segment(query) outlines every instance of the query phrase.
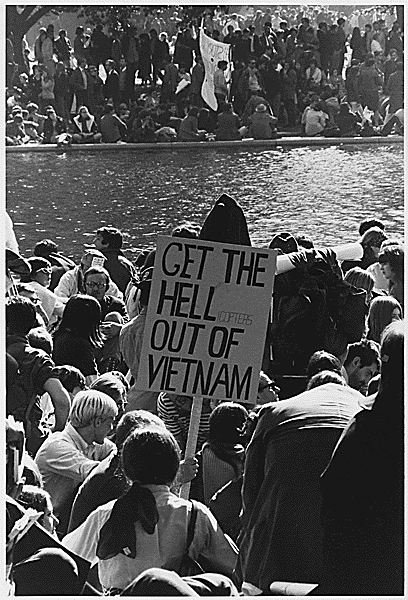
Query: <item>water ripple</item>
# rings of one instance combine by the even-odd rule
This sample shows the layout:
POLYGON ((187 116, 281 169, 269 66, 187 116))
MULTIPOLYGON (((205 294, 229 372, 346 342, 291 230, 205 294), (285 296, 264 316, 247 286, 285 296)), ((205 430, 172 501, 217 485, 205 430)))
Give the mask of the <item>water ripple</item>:
POLYGON ((238 200, 246 215, 253 245, 265 246, 277 230, 286 230, 307 235, 320 245, 347 242, 356 238, 358 222, 369 214, 383 219, 391 235, 402 236, 404 227, 403 210, 404 185, 403 149, 395 146, 357 146, 339 146, 251 151, 221 149, 209 152, 137 153, 128 152, 78 153, 64 155, 64 161, 53 161, 48 154, 30 154, 13 154, 7 155, 7 206, 15 223, 16 233, 23 251, 29 252, 37 241, 44 236, 36 222, 47 228, 47 236, 58 240, 61 250, 72 256, 78 257, 87 238, 102 224, 117 226, 125 232, 127 247, 140 248, 153 245, 157 233, 167 233, 182 220, 188 219, 200 224, 219 196, 225 192, 238 200))

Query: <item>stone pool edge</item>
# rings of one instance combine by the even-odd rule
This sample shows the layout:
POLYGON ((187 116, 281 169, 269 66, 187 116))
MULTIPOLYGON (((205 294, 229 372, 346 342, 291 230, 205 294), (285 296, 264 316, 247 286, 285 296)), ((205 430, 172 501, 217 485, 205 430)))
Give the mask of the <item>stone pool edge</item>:
POLYGON ((251 139, 208 142, 168 142, 146 143, 116 143, 82 144, 60 147, 55 144, 10 146, 6 146, 6 153, 48 152, 61 151, 83 151, 132 150, 140 151, 145 150, 186 150, 190 149, 205 150, 221 148, 255 148, 259 147, 266 148, 341 145, 354 145, 375 144, 379 145, 400 144, 404 142, 404 136, 383 136, 343 138, 337 137, 330 138, 320 137, 306 137, 296 136, 294 137, 286 137, 270 140, 257 140, 251 139))

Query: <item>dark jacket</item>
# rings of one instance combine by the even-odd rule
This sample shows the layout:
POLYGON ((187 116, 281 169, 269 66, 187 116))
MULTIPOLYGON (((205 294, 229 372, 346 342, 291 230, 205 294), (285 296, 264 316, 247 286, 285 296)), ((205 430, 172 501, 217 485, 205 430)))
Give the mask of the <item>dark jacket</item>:
POLYGON ((111 249, 104 249, 103 254, 107 257, 103 267, 109 272, 111 278, 118 287, 123 294, 131 278, 135 273, 135 269, 133 265, 123 254, 121 250, 111 249))
POLYGON ((64 119, 58 116, 55 123, 48 117, 44 122, 44 126, 43 133, 44 137, 43 139, 43 143, 48 144, 53 143, 51 138, 54 132, 56 136, 67 131, 66 125, 64 119))
POLYGON ((119 80, 119 75, 116 70, 112 70, 107 76, 104 86, 104 95, 106 99, 112 98, 114 102, 118 102, 120 93, 119 80))

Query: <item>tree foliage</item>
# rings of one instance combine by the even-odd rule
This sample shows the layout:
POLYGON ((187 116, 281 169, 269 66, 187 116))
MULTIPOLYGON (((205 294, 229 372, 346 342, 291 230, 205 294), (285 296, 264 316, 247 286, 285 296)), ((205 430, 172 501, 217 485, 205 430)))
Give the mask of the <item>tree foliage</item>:
POLYGON ((193 22, 197 23, 204 14, 213 13, 219 7, 215 6, 193 5, 154 5, 150 6, 146 5, 141 6, 127 5, 117 5, 113 6, 105 5, 90 5, 82 8, 81 15, 85 17, 88 23, 92 25, 100 24, 107 25, 111 31, 124 31, 134 22, 159 10, 167 9, 173 11, 178 11, 182 22, 188 23, 193 22))

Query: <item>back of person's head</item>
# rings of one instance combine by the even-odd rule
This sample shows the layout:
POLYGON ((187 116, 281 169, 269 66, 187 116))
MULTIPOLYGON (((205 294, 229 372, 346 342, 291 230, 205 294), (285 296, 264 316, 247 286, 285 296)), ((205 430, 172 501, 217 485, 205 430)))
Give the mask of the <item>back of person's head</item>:
POLYGON ((392 396, 388 399, 391 404, 395 400, 403 399, 404 385, 404 322, 401 320, 389 324, 384 331, 381 340, 381 372, 380 391, 384 392, 393 391, 400 398, 393 398, 392 396))
POLYGON ((209 436, 210 442, 214 442, 236 444, 241 443, 245 424, 248 417, 248 411, 240 404, 233 402, 222 402, 211 413, 209 421, 209 436))
POLYGON ((111 373, 104 373, 91 383, 90 389, 105 393, 113 399, 117 405, 120 414, 122 414, 127 403, 126 394, 127 391, 125 386, 120 379, 111 373))
POLYGON ((36 243, 33 252, 34 256, 47 258, 50 254, 58 251, 58 247, 56 243, 50 239, 45 239, 36 243))
POLYGON ((353 361, 355 357, 360 357, 360 368, 371 365, 375 363, 379 366, 380 362, 379 345, 372 340, 367 339, 363 339, 348 346, 348 350, 344 365, 347 366, 353 361))
POLYGON ((95 232, 102 237, 103 244, 107 244, 109 249, 121 249, 123 241, 123 236, 120 230, 114 227, 101 227, 95 232))
POLYGON ((387 237, 383 230, 377 226, 373 226, 367 230, 362 234, 361 241, 363 248, 374 247, 380 248, 382 243, 387 237))
POLYGON ((61 321, 56 334, 58 334, 69 329, 73 334, 88 340, 97 345, 100 338, 99 331, 99 327, 101 320, 101 308, 99 302, 91 296, 83 294, 76 294, 70 298, 66 304, 61 321))
POLYGON ((139 298, 141 306, 148 306, 149 301, 150 297, 150 293, 154 267, 150 267, 143 270, 140 276, 140 279, 137 285, 138 289, 140 289, 140 298, 139 298))
POLYGON ((145 410, 140 409, 136 410, 130 411, 122 415, 116 427, 115 441, 118 448, 122 447, 123 444, 132 431, 137 428, 144 428, 159 427, 166 428, 164 422, 157 415, 145 410))
POLYGON ((329 371, 341 374, 342 365, 340 361, 337 357, 330 353, 324 350, 320 350, 313 353, 309 360, 307 367, 307 375, 308 379, 312 378, 313 376, 322 371, 329 371))
POLYGON ((343 377, 338 372, 331 370, 322 370, 314 375, 310 378, 307 384, 306 391, 328 383, 334 383, 345 386, 346 383, 343 377))
POLYGON ((345 273, 344 280, 346 281, 351 285, 359 289, 364 289, 368 294, 371 293, 375 283, 375 280, 371 273, 366 270, 359 267, 354 267, 345 273))
POLYGON ((46 513, 52 504, 50 495, 46 490, 40 487, 34 485, 24 484, 21 492, 18 497, 18 502, 26 508, 31 508, 41 513, 41 512, 46 513))
POLYGON ((36 551, 28 557, 13 566, 13 578, 15 585, 15 593, 19 596, 37 596, 41 597, 48 596, 77 596, 80 592, 80 583, 77 564, 72 557, 67 554, 62 548, 53 548, 42 548, 36 551))
POLYGON ((287 232, 281 232, 274 235, 269 244, 268 247, 272 249, 279 249, 282 254, 288 254, 299 250, 298 244, 295 238, 291 233, 287 232))
POLYGON ((199 226, 189 222, 185 222, 180 224, 173 229, 171 235, 173 237, 177 237, 194 239, 198 238, 199 230, 199 226))
POLYGON ((367 337, 380 344, 381 336, 386 326, 390 324, 394 320, 402 319, 402 308, 398 300, 391 296, 378 296, 372 300, 369 309, 367 324, 368 322, 368 330, 367 337), (399 312, 399 317, 394 313, 399 312))
POLYGON ((194 106, 193 106, 189 109, 188 113, 188 117, 189 116, 197 117, 199 112, 199 111, 198 107, 194 106))
POLYGON ((46 258, 40 257, 31 257, 26 260, 31 265, 31 272, 26 275, 21 277, 21 281, 26 282, 34 281, 36 276, 37 272, 43 269, 51 270, 51 264, 46 258))
POLYGON ((104 393, 94 390, 85 390, 78 393, 75 397, 72 404, 69 415, 68 420, 71 425, 76 428, 82 428, 91 425, 95 419, 102 419, 117 416, 118 410, 116 403, 111 397, 104 393))
POLYGON ((35 327, 29 331, 28 336, 28 340, 31 347, 43 350, 45 352, 50 355, 52 354, 53 346, 53 342, 52 337, 48 331, 43 327, 35 327))
POLYGON ((28 298, 20 296, 14 296, 6 299, 6 326, 8 331, 13 334, 27 335, 30 330, 36 325, 36 312, 34 303, 28 298))
POLYGON ((307 236, 303 234, 299 234, 293 237, 295 238, 295 239, 299 249, 303 248, 307 249, 311 249, 315 248, 313 240, 307 236))
POLYGON ((134 429, 130 434, 124 443, 121 456, 122 460, 122 466, 126 476, 133 482, 137 482, 141 484, 168 484, 173 481, 178 471, 180 458, 180 452, 178 444, 172 434, 167 429, 153 428, 134 429))
POLYGON ((73 366, 69 365, 64 365, 55 367, 53 373, 59 380, 63 386, 68 392, 73 393, 76 388, 80 388, 80 390, 84 390, 86 387, 86 381, 85 377, 79 369, 73 366))
POLYGON ((388 245, 381 248, 378 258, 378 262, 381 264, 388 264, 394 273, 396 279, 401 280, 403 276, 404 262, 404 249, 402 243, 397 245, 388 245))

